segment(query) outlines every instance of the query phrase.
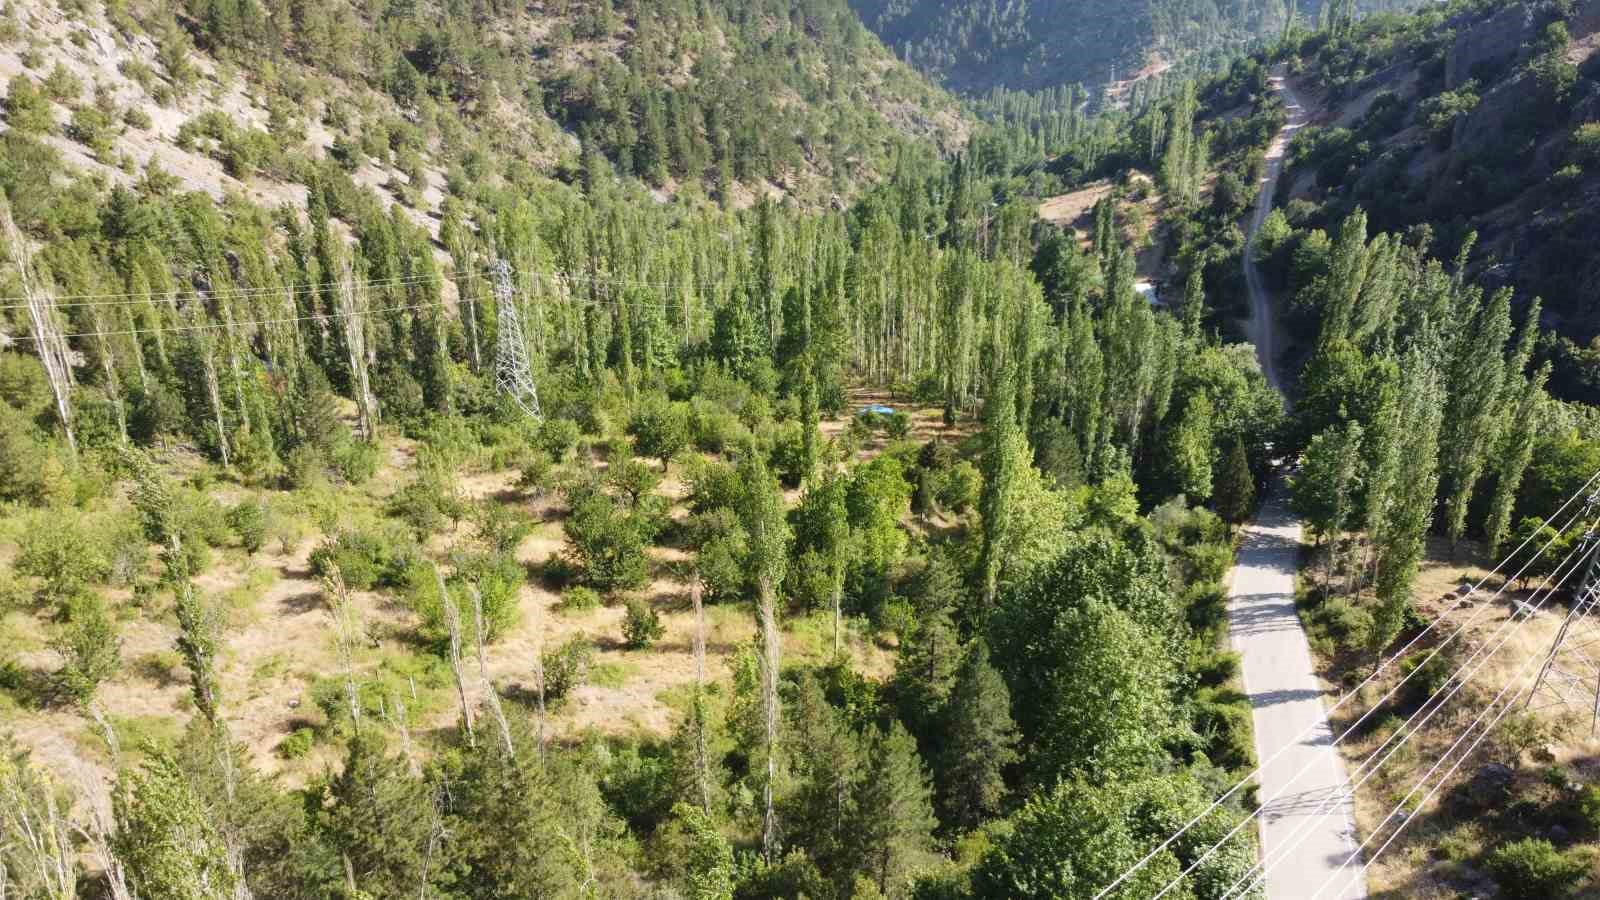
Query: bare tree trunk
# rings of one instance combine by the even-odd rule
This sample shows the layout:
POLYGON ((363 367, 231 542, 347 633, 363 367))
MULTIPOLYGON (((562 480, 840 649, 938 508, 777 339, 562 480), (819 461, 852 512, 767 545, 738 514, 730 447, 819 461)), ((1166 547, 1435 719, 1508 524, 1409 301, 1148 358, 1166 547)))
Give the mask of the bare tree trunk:
POLYGON ((67 345, 56 322, 54 298, 42 286, 35 283, 31 257, 24 238, 15 225, 8 206, 0 197, 0 231, 7 243, 12 262, 19 274, 22 290, 29 312, 35 346, 50 382, 55 402, 57 418, 64 430, 69 449, 76 454, 77 445, 72 423, 73 418, 70 397, 72 374, 67 345))
POLYGON ((477 659, 486 699, 491 714, 494 718, 507 755, 513 760, 516 756, 509 725, 499 700, 498 692, 488 673, 485 650, 486 642, 483 621, 481 594, 474 586, 471 591, 473 606, 477 659))
POLYGON ((376 403, 371 391, 368 376, 368 359, 364 321, 365 317, 357 298, 353 275, 347 260, 343 279, 338 295, 340 323, 351 373, 351 386, 357 405, 363 439, 370 443, 375 440, 375 429, 378 419, 376 403))
POLYGON ((695 619, 693 643, 696 676, 693 714, 695 731, 695 759, 696 779, 703 812, 710 814, 711 805, 709 765, 707 756, 704 711, 702 701, 705 679, 705 637, 702 595, 702 586, 697 572, 691 577, 691 597, 695 619))
POLYGON ((763 788, 764 817, 762 835, 763 856, 769 861, 773 860, 778 849, 774 796, 779 720, 778 678, 780 659, 779 637, 776 624, 774 587, 764 581, 760 587, 760 622, 764 652, 761 683, 765 723, 766 777, 763 788))
POLYGON ((208 402, 211 408, 217 433, 218 448, 225 468, 231 466, 231 456, 215 364, 214 349, 211 339, 205 332, 207 324, 204 320, 203 303, 196 303, 190 306, 190 319, 193 341, 201 362, 208 402))
POLYGON ((107 396, 112 405, 122 443, 127 443, 128 437, 126 413, 122 398, 119 379, 117 375, 110 344, 107 339, 100 315, 97 311, 93 318, 94 327, 107 396))
POLYGON ((475 748, 475 739, 473 715, 468 701, 461 661, 461 633, 460 612, 451 595, 441 573, 436 570, 436 574, 442 609, 445 617, 449 638, 449 661, 457 690, 469 746, 475 748))
POLYGON ((326 577, 325 582, 335 619, 337 650, 345 683, 346 697, 354 727, 359 732, 361 724, 361 707, 359 693, 354 674, 354 647, 361 629, 340 569, 335 565, 326 577))

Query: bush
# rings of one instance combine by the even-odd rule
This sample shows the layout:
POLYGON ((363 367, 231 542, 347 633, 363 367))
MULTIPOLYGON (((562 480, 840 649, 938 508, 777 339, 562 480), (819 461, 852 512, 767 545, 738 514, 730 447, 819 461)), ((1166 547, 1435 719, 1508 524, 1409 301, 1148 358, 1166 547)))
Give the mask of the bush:
POLYGON ((358 486, 370 480, 376 473, 381 455, 378 447, 365 441, 348 441, 334 450, 333 463, 341 478, 350 485, 358 486))
POLYGON ((419 549, 401 534, 390 533, 381 535, 360 531, 345 531, 326 541, 311 553, 309 561, 312 572, 319 577, 330 574, 336 564, 348 588, 359 590, 369 589, 375 586, 397 587, 405 583, 410 565, 421 556, 419 549))
POLYGON ((957 463, 939 475, 934 490, 936 500, 941 508, 957 515, 962 514, 976 506, 982 489, 982 474, 973 463, 964 460, 957 463))
POLYGON ((597 592, 590 588, 582 586, 573 586, 563 591, 558 607, 561 612, 568 613, 574 613, 591 611, 600 607, 601 603, 601 597, 597 592))
POLYGON ((47 133, 53 128, 54 120, 49 104, 27 76, 19 75, 10 80, 5 104, 7 124, 18 133, 29 134, 47 133))
POLYGON ((550 418, 545 420, 539 431, 539 443, 541 448, 557 461, 564 461, 576 446, 581 434, 578 424, 571 419, 559 418, 550 418))
POLYGON ((584 682, 593 656, 593 645, 586 636, 578 634, 554 650, 544 651, 541 656, 544 680, 544 694, 547 703, 556 703, 563 699, 584 682))
POLYGON ((1586 863, 1574 854, 1560 852, 1546 839, 1526 838, 1497 848, 1488 858, 1488 868, 1500 887, 1501 895, 1509 900, 1545 900, 1566 895, 1588 869, 1586 863))
POLYGON ((255 499, 245 499, 228 511, 227 517, 229 525, 238 536, 242 546, 250 556, 259 551, 264 544, 267 532, 267 517, 264 503, 255 499))
POLYGON ((670 459, 689 444, 689 416, 683 405, 656 397, 643 402, 633 417, 628 430, 636 437, 636 451, 639 455, 661 460, 664 467, 670 463, 670 459))
POLYGON ((300 758, 308 754, 315 742, 315 733, 310 727, 302 727, 293 731, 280 742, 277 748, 278 755, 285 760, 292 760, 300 758))
POLYGON ((115 674, 121 665, 120 644, 116 625, 100 598, 94 594, 84 593, 74 598, 70 605, 70 621, 63 626, 50 645, 65 661, 55 676, 60 688, 80 704, 92 699, 98 684, 115 674))
POLYGON ((624 642, 629 649, 641 650, 646 649, 663 636, 665 632, 658 613, 645 599, 629 599, 623 624, 624 642))

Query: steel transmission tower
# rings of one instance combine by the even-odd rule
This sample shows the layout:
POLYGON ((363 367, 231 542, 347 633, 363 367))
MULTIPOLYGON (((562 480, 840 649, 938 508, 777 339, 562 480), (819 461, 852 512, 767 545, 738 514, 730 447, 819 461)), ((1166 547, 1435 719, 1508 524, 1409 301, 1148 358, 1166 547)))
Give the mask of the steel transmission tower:
POLYGON ((1591 651, 1600 644, 1600 627, 1591 616, 1600 605, 1600 522, 1596 518, 1600 511, 1600 488, 1589 494, 1579 520, 1585 523, 1585 530, 1574 555, 1574 571, 1584 573, 1573 594, 1573 608, 1553 640, 1524 706, 1530 707, 1538 697, 1541 707, 1580 703, 1591 712, 1591 735, 1600 727, 1600 667, 1591 651))
POLYGON ((495 292, 497 304, 497 342, 496 385, 498 390, 506 394, 526 413, 536 421, 543 421, 535 383, 531 372, 520 310, 516 305, 510 266, 502 258, 494 263, 495 292))

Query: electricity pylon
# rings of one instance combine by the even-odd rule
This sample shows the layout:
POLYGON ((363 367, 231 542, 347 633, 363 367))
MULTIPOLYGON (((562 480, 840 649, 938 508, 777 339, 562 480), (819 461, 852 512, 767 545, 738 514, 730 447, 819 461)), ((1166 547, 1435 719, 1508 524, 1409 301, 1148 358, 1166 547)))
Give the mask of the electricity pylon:
POLYGON ((508 395, 522 410, 536 421, 543 421, 535 383, 531 373, 521 315, 516 303, 509 264, 501 259, 494 262, 494 274, 498 333, 497 340, 496 385, 498 390, 508 395))
POLYGON ((1556 634, 1524 707, 1531 706, 1536 696, 1545 696, 1541 706, 1566 705, 1581 702, 1591 710, 1591 735, 1600 727, 1600 666, 1590 651, 1600 644, 1600 627, 1590 616, 1600 605, 1600 523, 1595 518, 1600 512, 1600 490, 1595 490, 1587 499, 1579 520, 1587 524, 1574 556, 1574 572, 1583 571, 1583 576, 1573 594, 1573 608, 1556 634))

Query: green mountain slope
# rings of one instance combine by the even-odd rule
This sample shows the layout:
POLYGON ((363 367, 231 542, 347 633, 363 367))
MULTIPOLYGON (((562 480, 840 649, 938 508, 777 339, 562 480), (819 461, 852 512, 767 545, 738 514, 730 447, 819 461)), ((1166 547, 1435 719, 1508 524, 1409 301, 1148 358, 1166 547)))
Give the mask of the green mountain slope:
MULTIPOLYGON (((0 22, 0 79, 45 102, 33 130, 54 137, 63 153, 118 171, 126 154, 138 167, 153 155, 168 170, 215 195, 254 179, 304 185, 304 169, 326 158, 414 207, 434 209, 449 180, 458 186, 516 166, 573 181, 604 157, 623 175, 640 177, 664 196, 703 189, 743 206, 765 192, 828 202, 882 176, 896 147, 909 140, 947 149, 963 142, 967 130, 948 97, 886 51, 840 0, 780 0, 758 3, 549 3, 530 8, 508 3, 353 2, 301 3, 284 0, 192 0, 172 5, 134 1, 86 9, 68 3, 9 4, 0 22)), ((263 188, 278 200, 296 198, 263 188)))
POLYGON ((1404 233, 1442 258, 1463 258, 1469 274, 1492 288, 1512 287, 1521 311, 1541 297, 1544 325, 1562 336, 1548 338, 1541 353, 1557 365, 1552 385, 1576 399, 1600 390, 1600 352, 1590 344, 1600 335, 1600 307, 1593 299, 1600 286, 1600 218, 1594 199, 1600 191, 1600 77, 1600 1, 1586 0, 1572 4, 1516 3, 1482 4, 1375 24, 1340 42, 1311 41, 1301 49, 1304 70, 1298 79, 1321 109, 1315 125, 1296 137, 1280 199, 1288 204, 1287 224, 1303 234, 1321 228, 1329 234, 1358 207, 1367 214, 1370 232, 1404 233))
MULTIPOLYGON (((1129 80, 1196 56, 1221 59, 1258 38, 1281 32, 1290 4, 1273 0, 1133 0, 1121 4, 1075 0, 1029 3, 1012 0, 851 0, 854 7, 871 28, 903 58, 957 90, 979 94, 997 86, 1015 90, 1034 90, 1075 82, 1096 85, 1129 80)), ((1323 0, 1298 0, 1297 20, 1314 21, 1322 12, 1323 0)), ((1360 11, 1401 8, 1410 0, 1361 0, 1356 5, 1360 11)))

